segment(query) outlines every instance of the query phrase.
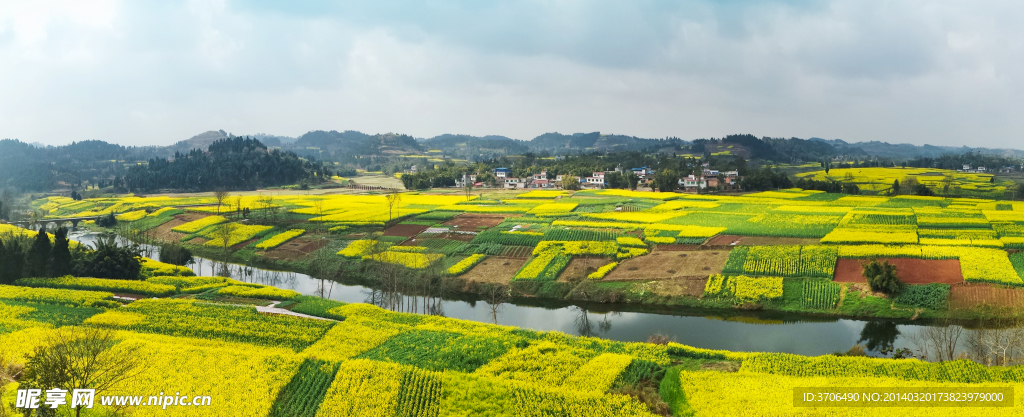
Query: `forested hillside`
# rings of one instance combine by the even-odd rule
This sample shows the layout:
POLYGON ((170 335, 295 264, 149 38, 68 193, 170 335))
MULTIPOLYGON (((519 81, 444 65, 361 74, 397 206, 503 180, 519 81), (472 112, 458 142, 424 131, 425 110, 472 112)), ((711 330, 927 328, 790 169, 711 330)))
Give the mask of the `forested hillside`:
POLYGON ((328 177, 332 175, 322 165, 302 160, 293 152, 270 150, 258 140, 237 137, 217 141, 210 145, 207 152, 193 150, 186 154, 176 154, 172 160, 161 158, 150 159, 148 165, 138 165, 130 168, 124 178, 124 187, 131 191, 154 191, 160 189, 170 189, 206 191, 218 188, 231 189, 254 189, 258 187, 293 184, 303 180, 328 177))

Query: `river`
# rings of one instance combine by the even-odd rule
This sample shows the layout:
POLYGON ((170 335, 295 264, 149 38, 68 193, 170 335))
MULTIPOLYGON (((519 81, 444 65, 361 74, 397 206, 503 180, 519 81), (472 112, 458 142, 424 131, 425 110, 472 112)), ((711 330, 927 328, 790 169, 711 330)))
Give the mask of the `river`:
MULTIPOLYGON (((495 315, 490 305, 483 301, 443 300, 406 296, 403 309, 412 312, 428 311, 447 317, 491 323, 520 327, 543 331, 558 331, 573 335, 583 335, 622 341, 647 341, 652 334, 660 333, 679 343, 702 348, 741 351, 783 352, 805 355, 818 355, 847 350, 857 343, 888 342, 896 348, 916 348, 909 338, 920 331, 924 326, 884 320, 868 321, 799 315, 730 311, 710 313, 706 310, 688 309, 650 309, 631 305, 599 304, 563 304, 549 307, 516 303, 502 304, 495 315)), ((228 264, 232 278, 296 291, 306 295, 320 295, 320 281, 302 273, 269 270, 233 264, 228 264)), ((325 286, 325 293, 330 299, 352 303, 372 302, 379 291, 363 286, 332 283, 325 286)), ((214 261, 197 257, 197 263, 191 267, 198 275, 212 275, 214 261)), ((91 245, 98 236, 91 232, 74 232, 69 238, 91 245)), ((156 258, 158 248, 146 247, 150 257, 156 258)))

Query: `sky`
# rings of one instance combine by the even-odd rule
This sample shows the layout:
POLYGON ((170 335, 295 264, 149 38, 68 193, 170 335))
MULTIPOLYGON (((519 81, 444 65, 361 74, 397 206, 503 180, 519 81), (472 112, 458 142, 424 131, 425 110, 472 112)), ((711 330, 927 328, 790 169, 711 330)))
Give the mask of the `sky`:
POLYGON ((296 136, 312 130, 357 130, 372 134, 394 132, 425 138, 441 134, 502 135, 525 140, 547 132, 599 132, 657 138, 672 136, 688 139, 743 133, 775 137, 813 137, 955 146, 1024 147, 1024 2, 1016 1, 668 1, 648 0, 366 1, 234 1, 0 0, 0 137, 56 145, 93 138, 128 145, 166 145, 209 130, 296 136))

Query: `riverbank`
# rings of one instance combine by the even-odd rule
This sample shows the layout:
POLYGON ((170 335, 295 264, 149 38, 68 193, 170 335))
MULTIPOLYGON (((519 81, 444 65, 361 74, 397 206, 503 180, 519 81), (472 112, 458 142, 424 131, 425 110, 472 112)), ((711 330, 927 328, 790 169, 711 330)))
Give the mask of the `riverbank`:
POLYGON ((437 291, 499 301, 499 295, 566 302, 767 311, 849 318, 919 320, 1012 320, 1024 317, 1024 292, 1017 269, 1024 268, 1024 257, 1000 246, 1013 244, 1013 228, 1003 227, 1017 214, 989 210, 993 202, 946 199, 924 202, 912 199, 848 196, 792 190, 736 196, 701 196, 609 190, 578 192, 540 191, 471 195, 436 193, 321 195, 238 196, 228 203, 170 209, 176 205, 209 203, 204 196, 125 198, 117 202, 47 203, 53 214, 129 210, 123 216, 129 228, 138 225, 145 240, 183 244, 201 256, 248 265, 333 276, 339 281, 381 288, 382 279, 411 293, 437 291), (902 267, 909 295, 892 298, 871 291, 855 270, 863 259, 889 259, 902 267), (936 223, 988 224, 989 232, 934 229, 936 223), (907 225, 897 234, 875 235, 870 230, 891 221, 907 225), (230 249, 214 245, 223 226, 233 227, 230 249), (952 216, 965 210, 977 211, 969 221, 952 216), (263 243, 284 235, 298 236, 268 245, 263 243), (880 210, 861 208, 883 204, 897 206, 880 210), (961 235, 978 237, 975 241, 946 237, 961 235), (449 269, 463 261, 470 262, 455 270, 449 269), (238 210, 248 204, 256 211, 238 210))
MULTIPOLYGON (((839 298, 833 308, 814 308, 806 305, 804 292, 805 282, 820 283, 821 279, 784 278, 782 296, 776 300, 753 302, 737 302, 731 298, 703 298, 704 280, 692 280, 700 283, 698 291, 659 285, 658 281, 616 281, 610 282, 576 278, 571 280, 535 282, 514 280, 498 283, 509 288, 511 297, 521 300, 537 300, 537 304, 562 304, 585 303, 592 306, 620 310, 629 305, 637 306, 642 310, 670 311, 681 308, 702 311, 712 314, 724 312, 739 313, 757 311, 814 317, 826 317, 850 319, 889 319, 909 322, 918 321, 925 323, 950 321, 977 328, 977 321, 1009 321, 1024 319, 1024 309, 986 305, 968 309, 937 309, 901 306, 881 294, 871 292, 866 286, 840 282, 839 298), (678 294, 685 291, 692 291, 690 295, 678 294)), ((225 258, 222 251, 204 246, 185 244, 201 257, 256 267, 290 271, 308 274, 312 272, 308 262, 269 259, 247 252, 237 253, 225 258)), ((487 300, 495 283, 456 276, 445 278, 446 296, 464 300, 487 300)), ((380 288, 380 283, 366 270, 373 271, 375 267, 369 266, 364 269, 350 268, 336 280, 343 284, 380 288)), ((413 282, 408 285, 407 292, 414 292, 417 285, 413 282)), ((418 277, 412 276, 408 279, 415 281, 418 277)), ((962 284, 969 288, 972 284, 962 284)))

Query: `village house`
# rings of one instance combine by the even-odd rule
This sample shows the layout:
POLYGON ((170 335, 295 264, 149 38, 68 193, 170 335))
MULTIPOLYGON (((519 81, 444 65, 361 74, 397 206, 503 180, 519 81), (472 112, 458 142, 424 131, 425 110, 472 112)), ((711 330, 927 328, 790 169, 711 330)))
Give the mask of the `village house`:
POLYGON ((504 177, 504 187, 509 189, 526 188, 527 184, 527 180, 525 179, 510 177, 504 177))
POLYGON ((698 177, 692 174, 679 180, 679 185, 683 187, 684 191, 689 192, 696 192, 703 189, 707 189, 708 183, 706 179, 702 177, 698 177))

